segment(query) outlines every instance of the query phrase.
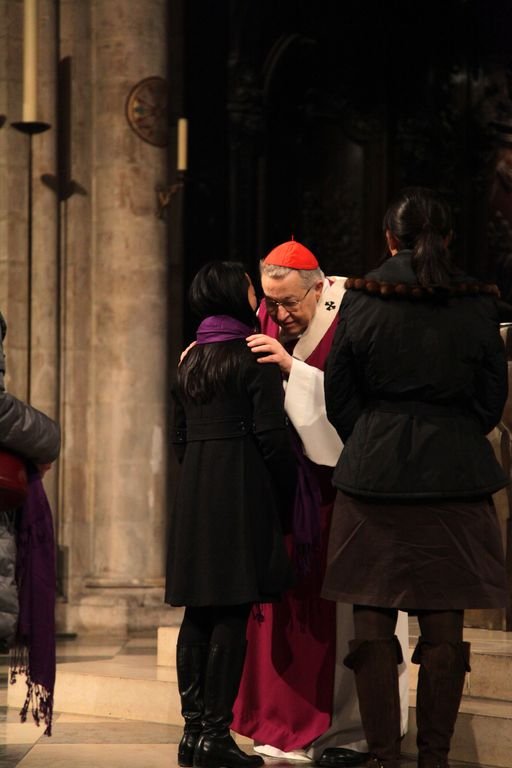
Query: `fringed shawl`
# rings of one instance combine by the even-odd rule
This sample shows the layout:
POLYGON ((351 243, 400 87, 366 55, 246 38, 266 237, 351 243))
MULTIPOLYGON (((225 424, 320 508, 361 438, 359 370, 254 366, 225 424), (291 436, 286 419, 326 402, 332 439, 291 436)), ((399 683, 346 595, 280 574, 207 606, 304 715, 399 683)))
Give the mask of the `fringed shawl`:
POLYGON ((16 643, 11 655, 11 666, 10 671, 11 683, 15 682, 18 674, 26 674, 27 692, 25 702, 20 713, 21 722, 25 722, 29 708, 37 725, 42 721, 46 726, 44 734, 51 737, 56 666, 55 627, 55 606, 56 586, 55 547, 52 514, 39 473, 35 468, 30 468, 27 499, 20 510, 17 531, 17 553, 16 576, 19 592, 20 611, 16 643))

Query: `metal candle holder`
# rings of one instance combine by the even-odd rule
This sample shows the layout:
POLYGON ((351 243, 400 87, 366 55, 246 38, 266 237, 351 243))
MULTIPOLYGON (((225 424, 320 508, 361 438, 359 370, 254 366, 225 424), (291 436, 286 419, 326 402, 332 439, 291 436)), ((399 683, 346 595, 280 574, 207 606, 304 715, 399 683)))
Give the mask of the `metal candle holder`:
POLYGON ((30 403, 31 399, 31 359, 32 337, 32 284, 33 262, 33 237, 32 233, 33 213, 33 136, 46 131, 51 127, 48 123, 37 121, 19 121, 11 124, 14 129, 24 134, 28 137, 28 158, 27 181, 28 196, 27 197, 27 289, 28 297, 27 320, 27 402, 30 403))

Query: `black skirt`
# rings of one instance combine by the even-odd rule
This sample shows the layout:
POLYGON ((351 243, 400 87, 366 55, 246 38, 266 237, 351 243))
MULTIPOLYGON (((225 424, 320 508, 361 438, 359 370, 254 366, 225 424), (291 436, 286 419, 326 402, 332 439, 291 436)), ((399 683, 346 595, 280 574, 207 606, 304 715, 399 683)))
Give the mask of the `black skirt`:
POLYGON ((505 606, 507 601, 507 588, 503 546, 495 509, 491 498, 473 501, 455 501, 437 500, 427 503, 384 503, 353 497, 338 491, 330 532, 327 568, 322 595, 326 598, 348 603, 413 610, 443 610, 473 608, 493 608, 505 606))

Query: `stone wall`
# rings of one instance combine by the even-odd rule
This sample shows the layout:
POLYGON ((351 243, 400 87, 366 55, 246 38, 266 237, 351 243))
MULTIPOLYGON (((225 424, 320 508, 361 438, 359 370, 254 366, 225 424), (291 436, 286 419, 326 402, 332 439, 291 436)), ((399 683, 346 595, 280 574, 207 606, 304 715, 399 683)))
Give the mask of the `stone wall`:
POLYGON ((167 3, 163 0, 140 3, 127 0, 39 0, 38 118, 52 125, 48 131, 33 137, 33 203, 32 338, 28 351, 27 177, 28 139, 7 124, 22 117, 22 0, 0 0, 0 21, 4 37, 0 52, 0 113, 8 116, 0 135, 0 307, 10 325, 6 345, 10 390, 60 420, 63 430, 63 454, 45 481, 54 509, 59 558, 58 627, 65 631, 124 631, 165 622, 166 610, 162 604, 165 542, 167 454, 166 450, 168 241, 166 219, 156 217, 156 188, 168 185, 167 150, 145 142, 132 131, 125 117, 125 102, 132 87, 146 76, 167 76, 167 3), (68 56, 71 66, 70 165, 73 193, 60 201, 56 190, 58 122, 57 62, 68 56), (30 393, 27 388, 29 362, 32 371, 30 393))

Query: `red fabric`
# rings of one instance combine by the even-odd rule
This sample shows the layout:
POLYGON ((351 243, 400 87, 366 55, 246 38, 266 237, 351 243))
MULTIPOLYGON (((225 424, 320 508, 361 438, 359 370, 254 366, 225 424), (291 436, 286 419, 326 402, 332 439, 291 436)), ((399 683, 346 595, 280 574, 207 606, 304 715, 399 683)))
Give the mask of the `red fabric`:
POLYGON ((27 495, 28 481, 26 467, 23 459, 8 451, 0 450, 0 510, 10 510, 19 507, 24 501, 27 495))
POLYGON ((313 270, 319 267, 318 261, 311 251, 297 241, 291 240, 277 246, 268 254, 264 260, 265 264, 288 267, 299 270, 313 270))
MULTIPOLYGON (((321 531, 321 544, 312 563, 311 572, 296 587, 285 594, 281 602, 263 606, 263 621, 259 622, 256 616, 249 620, 247 635, 248 641, 247 656, 238 697, 234 709, 233 730, 259 742, 272 745, 286 751, 302 748, 323 734, 329 727, 331 722, 336 650, 336 603, 319 598, 324 576, 328 535, 336 491, 331 484, 332 469, 311 464, 321 488, 322 504, 320 511, 321 531)), ((322 370, 331 345, 337 322, 337 315, 324 337, 306 362, 322 370)), ((260 313, 262 332, 277 338, 280 330, 261 306, 260 313)), ((288 550, 292 548, 291 534, 287 539, 288 550)))

